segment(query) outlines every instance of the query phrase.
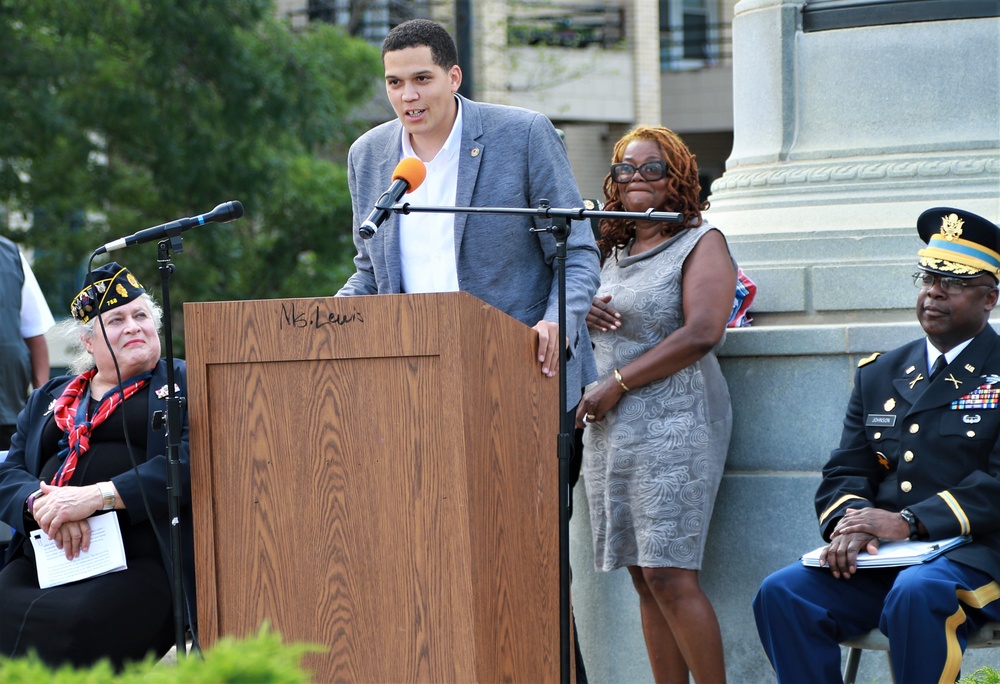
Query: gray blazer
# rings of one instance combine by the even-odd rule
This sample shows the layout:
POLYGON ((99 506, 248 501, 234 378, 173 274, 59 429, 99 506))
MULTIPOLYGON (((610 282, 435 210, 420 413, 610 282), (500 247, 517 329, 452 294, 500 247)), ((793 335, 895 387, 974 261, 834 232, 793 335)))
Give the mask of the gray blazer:
MULTIPOLYGON (((519 108, 478 103, 462 98, 463 126, 456 198, 456 206, 536 208, 541 199, 548 199, 553 207, 574 208, 583 206, 563 144, 550 121, 542 114, 519 108)), ((531 234, 530 227, 550 225, 551 221, 533 216, 509 216, 459 213, 455 215, 455 245, 459 287, 531 327, 541 320, 558 322, 558 284, 554 273, 555 241, 549 233, 531 234)), ((336 295, 341 296, 401 293, 398 216, 390 216, 370 241, 359 238, 358 227, 391 183, 391 175, 401 156, 401 123, 394 119, 367 132, 352 145, 348 158, 348 178, 352 198, 356 271, 336 295)), ((567 335, 570 340, 567 380, 569 408, 580 399, 580 388, 597 378, 585 320, 600 280, 599 251, 588 223, 574 220, 567 244, 566 276, 567 306, 567 335)))

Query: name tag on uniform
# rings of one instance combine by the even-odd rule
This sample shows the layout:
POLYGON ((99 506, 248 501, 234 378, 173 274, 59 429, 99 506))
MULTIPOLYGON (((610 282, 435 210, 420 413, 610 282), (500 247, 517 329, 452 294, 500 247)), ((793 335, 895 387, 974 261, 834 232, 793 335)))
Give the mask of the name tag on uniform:
POLYGON ((893 427, 895 424, 896 416, 891 414, 868 414, 865 425, 869 427, 893 427))

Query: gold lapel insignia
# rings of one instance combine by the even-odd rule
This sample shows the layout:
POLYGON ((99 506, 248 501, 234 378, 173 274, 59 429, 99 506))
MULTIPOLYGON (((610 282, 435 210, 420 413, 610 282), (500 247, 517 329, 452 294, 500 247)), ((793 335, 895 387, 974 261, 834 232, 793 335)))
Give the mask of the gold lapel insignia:
POLYGON ((890 397, 884 404, 884 411, 892 411, 896 405, 895 399, 890 397))
POLYGON ((967 364, 963 367, 970 373, 974 373, 975 371, 975 367, 970 364, 967 364))
POLYGON ((910 389, 913 389, 916 383, 924 379, 923 375, 919 372, 918 374, 909 384, 910 389))
POLYGON ((962 383, 962 381, 956 379, 953 374, 949 374, 945 381, 954 383, 954 388, 957 390, 962 383))
POLYGON ((915 369, 915 366, 912 366, 912 365, 906 369, 905 374, 908 375, 912 373, 915 369))
POLYGON ((477 157, 480 153, 480 152, 479 148, 472 148, 470 151, 470 155, 473 157, 477 157))

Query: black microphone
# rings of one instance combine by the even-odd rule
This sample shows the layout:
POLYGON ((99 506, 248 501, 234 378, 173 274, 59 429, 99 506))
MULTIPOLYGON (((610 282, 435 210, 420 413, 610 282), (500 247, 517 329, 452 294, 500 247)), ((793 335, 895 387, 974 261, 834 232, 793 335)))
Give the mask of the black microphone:
POLYGON ((371 213, 362 223, 359 229, 360 236, 366 240, 374 236, 378 228, 391 214, 391 208, 405 193, 414 191, 422 183, 426 176, 426 168, 423 162, 415 157, 406 157, 395 166, 392 177, 393 182, 389 189, 380 197, 371 213))
POLYGON ((234 200, 221 203, 209 212, 195 217, 183 218, 136 232, 132 235, 112 241, 97 249, 93 254, 98 255, 130 246, 158 240, 177 235, 181 232, 206 223, 218 222, 223 223, 238 219, 244 215, 244 209, 242 203, 234 200))

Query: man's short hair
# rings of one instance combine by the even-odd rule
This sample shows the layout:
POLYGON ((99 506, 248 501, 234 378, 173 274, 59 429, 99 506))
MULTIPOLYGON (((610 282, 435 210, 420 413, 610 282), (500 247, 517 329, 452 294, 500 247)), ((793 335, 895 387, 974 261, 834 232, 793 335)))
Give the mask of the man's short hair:
POLYGON ((454 40, 444 27, 437 23, 426 19, 413 19, 398 25, 389 32, 382 44, 382 53, 383 59, 387 52, 396 51, 408 48, 425 46, 430 47, 434 63, 447 70, 458 63, 457 49, 454 40))

